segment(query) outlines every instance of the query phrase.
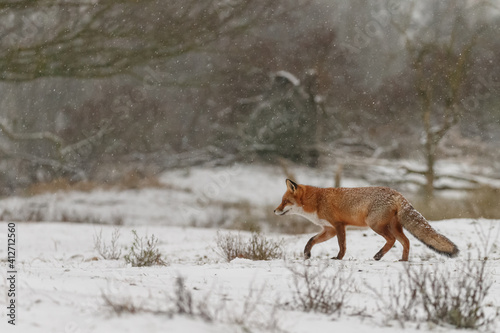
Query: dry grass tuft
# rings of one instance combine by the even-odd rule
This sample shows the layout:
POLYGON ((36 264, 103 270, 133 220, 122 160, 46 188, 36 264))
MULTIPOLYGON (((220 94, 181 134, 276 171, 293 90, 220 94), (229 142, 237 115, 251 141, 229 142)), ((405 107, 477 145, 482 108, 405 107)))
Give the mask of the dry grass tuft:
POLYGON ((486 298, 492 285, 486 269, 487 260, 478 260, 466 259, 460 269, 451 269, 445 266, 413 265, 407 263, 396 284, 392 282, 388 289, 388 294, 383 294, 371 287, 379 303, 379 310, 384 313, 388 321, 394 320, 404 327, 405 323, 426 321, 445 326, 450 325, 460 329, 473 329, 488 328, 497 318, 499 314, 487 315, 485 311, 486 298))
POLYGON ((67 178, 58 178, 48 182, 41 182, 32 184, 26 189, 25 194, 29 196, 33 196, 46 193, 67 192, 71 191, 88 192, 98 189, 105 189, 103 190, 116 189, 124 190, 131 189, 156 188, 161 188, 168 187, 168 185, 161 183, 157 175, 149 174, 145 174, 136 170, 132 170, 124 174, 122 177, 110 182, 84 181, 72 181, 67 178))
POLYGON ((102 233, 102 228, 99 233, 94 235, 94 248, 103 259, 108 260, 118 260, 121 256, 121 250, 118 245, 118 241, 120 237, 120 232, 118 228, 115 228, 112 233, 110 241, 108 245, 103 238, 102 233))
POLYGON ((30 196, 41 195, 39 194, 72 191, 89 192, 94 190, 98 188, 102 188, 103 185, 96 182, 88 181, 71 182, 68 178, 58 178, 48 182, 43 182, 35 183, 29 186, 26 190, 26 194, 30 196))
POLYGON ((130 264, 134 267, 140 267, 160 265, 162 266, 167 264, 162 257, 161 253, 157 247, 158 239, 153 235, 150 237, 139 237, 135 230, 133 230, 134 239, 132 244, 129 250, 129 253, 124 256, 125 261, 130 264))
POLYGON ((265 260, 278 259, 283 257, 283 240, 276 241, 265 237, 261 233, 253 232, 248 240, 243 239, 240 234, 233 234, 229 233, 223 234, 220 232, 217 233, 216 243, 217 247, 215 251, 223 258, 229 262, 230 261, 236 258, 241 258, 253 260, 265 260))
POLYGON ((292 285, 293 297, 292 304, 294 304, 293 308, 306 312, 316 312, 331 315, 340 315, 346 304, 346 300, 352 291, 353 283, 352 277, 344 272, 342 266, 338 266, 334 268, 327 265, 314 266, 309 262, 289 267, 293 280, 292 285))

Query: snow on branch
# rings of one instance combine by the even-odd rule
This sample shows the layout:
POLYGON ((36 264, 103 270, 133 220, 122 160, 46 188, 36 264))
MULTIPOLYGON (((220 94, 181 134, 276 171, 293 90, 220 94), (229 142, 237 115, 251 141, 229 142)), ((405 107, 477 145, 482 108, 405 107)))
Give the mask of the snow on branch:
POLYGON ((296 76, 291 73, 287 71, 282 70, 280 71, 279 71, 274 74, 275 78, 281 78, 289 82, 293 85, 295 86, 299 86, 300 85, 300 81, 296 76))
POLYGON ((64 140, 60 137, 51 132, 43 131, 45 132, 25 133, 16 133, 5 124, 4 120, 0 120, 0 132, 6 135, 10 140, 17 141, 40 140, 47 140, 52 142, 58 147, 64 146, 64 140))

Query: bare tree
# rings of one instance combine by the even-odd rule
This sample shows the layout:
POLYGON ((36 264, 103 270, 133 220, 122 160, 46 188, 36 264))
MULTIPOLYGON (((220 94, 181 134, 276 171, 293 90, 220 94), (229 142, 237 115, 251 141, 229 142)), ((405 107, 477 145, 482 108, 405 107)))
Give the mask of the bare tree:
MULTIPOLYGON (((178 64, 178 59, 185 63, 188 56, 212 53, 214 44, 230 40, 244 33, 250 27, 280 12, 280 5, 274 2, 258 3, 246 0, 227 1, 215 0, 200 1, 108 0, 93 1, 83 0, 45 0, 39 1, 17 0, 0 0, 0 82, 25 82, 43 78, 87 79, 127 77, 138 79, 132 92, 142 105, 133 107, 113 96, 108 102, 99 101, 84 104, 78 112, 66 112, 65 118, 70 120, 81 119, 61 131, 49 126, 36 126, 40 121, 32 121, 35 125, 28 126, 22 110, 3 112, 0 122, 0 156, 29 164, 33 179, 37 168, 50 169, 53 176, 75 176, 79 179, 87 177, 90 156, 97 150, 101 153, 116 151, 116 147, 128 152, 123 146, 128 132, 141 131, 132 142, 143 141, 141 146, 149 146, 150 133, 159 130, 154 126, 159 120, 157 103, 154 99, 146 102, 151 87, 166 86, 183 86, 192 77, 191 83, 200 78, 194 73, 178 64)), ((62 110, 55 110, 52 114, 59 114, 62 110)))
MULTIPOLYGON (((219 128, 222 144, 250 160, 258 158, 268 161, 284 158, 297 162, 317 166, 320 152, 325 150, 326 143, 338 138, 341 126, 337 119, 337 114, 353 91, 348 85, 350 81, 349 70, 354 67, 347 63, 346 54, 338 44, 337 33, 332 24, 328 22, 330 13, 314 2, 303 6, 300 11, 289 11, 278 21, 265 27, 254 27, 251 34, 234 45, 228 47, 228 54, 221 68, 226 71, 222 74, 230 84, 219 87, 217 107, 224 112, 219 112, 219 128), (302 16, 315 16, 314 22, 300 20, 302 16)), ((287 6, 294 2, 296 7, 300 1, 287 1, 287 6)))
POLYGON ((228 2, 217 0, 198 1, 194 0, 183 1, 179 0, 160 1, 150 0, 137 1, 133 0, 103 0, 99 1, 75 0, 70 1, 54 0, 34 1, 22 0, 0 1, 0 37, 0 81, 24 81, 44 77, 100 78, 123 74, 130 74, 138 66, 167 59, 198 50, 216 40, 233 36, 267 15, 277 6, 273 3, 258 3, 246 0, 228 2))
POLYGON ((423 145, 426 164, 426 171, 407 170, 411 172, 423 174, 426 178, 425 193, 427 198, 432 198, 435 186, 435 168, 438 145, 450 129, 459 122, 463 109, 461 101, 466 93, 464 89, 473 74, 469 70, 477 43, 484 29, 482 24, 470 20, 470 13, 477 7, 469 7, 467 1, 453 1, 431 2, 412 2, 405 14, 393 21, 394 26, 398 29, 405 39, 409 73, 405 73, 413 80, 412 86, 418 105, 418 112, 421 118, 424 132, 423 145))

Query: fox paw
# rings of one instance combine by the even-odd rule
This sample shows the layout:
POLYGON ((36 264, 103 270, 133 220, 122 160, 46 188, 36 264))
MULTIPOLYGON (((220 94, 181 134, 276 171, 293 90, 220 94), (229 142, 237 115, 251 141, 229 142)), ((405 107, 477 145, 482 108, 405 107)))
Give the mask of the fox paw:
POLYGON ((311 254, 309 251, 308 253, 304 253, 304 260, 307 260, 311 258, 311 254))

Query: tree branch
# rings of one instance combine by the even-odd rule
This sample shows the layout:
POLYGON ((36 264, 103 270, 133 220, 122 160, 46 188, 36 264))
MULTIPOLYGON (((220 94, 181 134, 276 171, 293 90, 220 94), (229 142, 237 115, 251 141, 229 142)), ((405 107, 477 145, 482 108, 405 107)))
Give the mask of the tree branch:
POLYGON ((44 131, 46 132, 24 133, 16 133, 6 125, 4 121, 0 120, 0 131, 7 136, 10 140, 15 141, 19 141, 42 140, 47 140, 53 143, 59 148, 64 146, 64 140, 60 137, 50 132, 44 131))
POLYGON ((160 4, 153 0, 101 0, 97 2, 56 0, 50 1, 13 0, 0 2, 0 9, 6 9, 0 15, 0 21, 12 16, 30 21, 38 13, 44 13, 55 22, 50 29, 39 24, 35 24, 36 31, 29 42, 23 42, 25 35, 23 24, 18 24, 16 31, 3 31, 0 24, 0 35, 4 33, 12 37, 0 40, 0 80, 9 81, 25 81, 47 76, 89 78, 108 77, 120 74, 128 73, 136 67, 157 60, 169 59, 205 47, 213 42, 226 37, 230 38, 248 29, 256 20, 260 20, 278 6, 272 2, 258 3, 247 0, 233 1, 230 6, 219 0, 208 0, 200 2, 196 0, 170 0, 160 4))
POLYGON ((0 147, 0 152, 7 156, 29 161, 38 165, 48 166, 56 170, 60 170, 74 174, 78 174, 81 178, 84 173, 83 170, 71 164, 69 156, 74 153, 86 148, 92 149, 92 147, 98 144, 106 134, 109 134, 114 129, 110 121, 105 124, 94 134, 72 144, 65 144, 64 140, 56 134, 49 132, 21 133, 17 133, 7 126, 4 122, 0 120, 0 132, 12 141, 35 141, 46 140, 54 144, 57 152, 57 158, 42 157, 26 153, 10 152, 0 147))

